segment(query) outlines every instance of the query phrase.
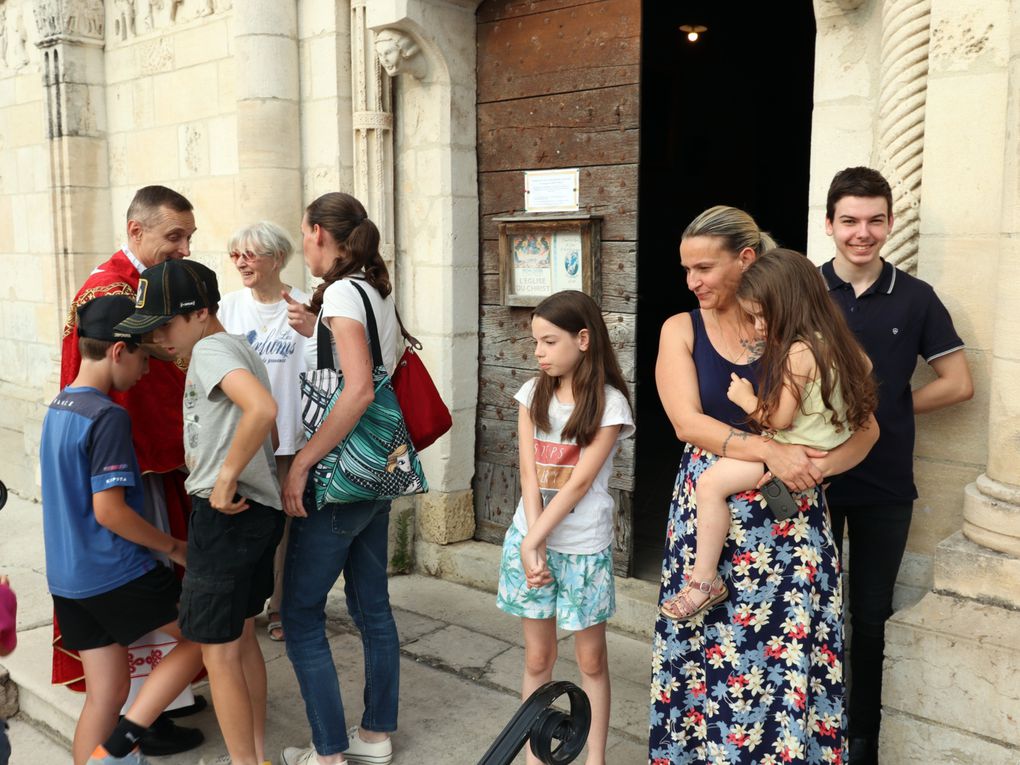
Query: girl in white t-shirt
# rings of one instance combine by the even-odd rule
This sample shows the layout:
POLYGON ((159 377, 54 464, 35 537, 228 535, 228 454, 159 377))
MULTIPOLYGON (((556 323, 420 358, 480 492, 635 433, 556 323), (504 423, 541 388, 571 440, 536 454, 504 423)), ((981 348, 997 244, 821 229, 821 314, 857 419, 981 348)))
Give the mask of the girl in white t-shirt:
MULTIPOLYGON (((557 627, 574 631, 575 655, 592 709, 587 765, 604 764, 610 705, 610 688, 605 632, 606 620, 616 611, 612 561, 614 501, 607 488, 618 443, 635 432, 628 393, 599 308, 589 296, 579 291, 562 291, 543 300, 532 313, 532 330, 541 374, 524 384, 515 397, 520 404, 518 425, 522 497, 503 546, 497 603, 500 609, 521 617, 525 642, 525 664, 522 692, 524 700, 550 679, 557 654, 557 627)), ((529 765, 540 763, 529 750, 526 757, 529 765)))
MULTIPOLYGON (((295 300, 304 301, 309 298, 304 292, 282 282, 282 271, 293 253, 293 244, 284 228, 268 221, 262 221, 237 230, 228 242, 229 255, 242 280, 243 288, 226 294, 221 299, 217 315, 228 333, 243 336, 266 365, 273 396, 277 403, 276 424, 279 442, 275 453, 278 479, 283 485, 294 454, 303 446, 305 440, 301 418, 300 374, 306 370, 305 338, 289 325, 285 293, 295 300)), ((282 585, 285 554, 290 525, 288 521, 274 560, 274 590, 268 608, 267 634, 272 641, 284 640, 281 618, 282 585)))

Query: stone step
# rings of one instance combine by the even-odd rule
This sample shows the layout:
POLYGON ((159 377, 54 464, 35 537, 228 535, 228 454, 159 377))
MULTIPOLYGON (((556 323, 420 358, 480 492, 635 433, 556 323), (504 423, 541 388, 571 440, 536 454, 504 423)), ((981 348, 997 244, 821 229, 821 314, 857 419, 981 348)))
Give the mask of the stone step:
POLYGON ((900 765, 930 765, 933 761, 949 765, 971 765, 976 762, 1015 765, 1020 762, 1020 750, 1016 739, 1017 720, 1020 715, 1020 612, 946 594, 930 593, 914 606, 894 614, 887 625, 883 688, 883 720, 880 759, 900 765))
MULTIPOLYGON (((415 543, 415 567, 417 572, 492 593, 497 592, 501 552, 499 545, 476 541, 468 541, 445 545, 439 545, 418 538, 415 543)), ((617 612, 609 622, 609 627, 617 631, 647 638, 652 636, 658 604, 659 583, 624 577, 615 577, 617 612)))
POLYGON ((997 604, 1014 609, 1020 609, 1020 558, 998 552, 972 542, 960 531, 940 542, 936 549, 934 560, 934 590, 940 592, 997 604))
POLYGON ((50 683, 50 675, 52 656, 52 626, 46 625, 31 630, 19 632, 17 649, 3 660, 3 665, 9 671, 11 681, 18 687, 20 716, 46 727, 67 744, 72 740, 77 720, 84 702, 84 695, 70 692, 62 686, 55 686, 50 683))

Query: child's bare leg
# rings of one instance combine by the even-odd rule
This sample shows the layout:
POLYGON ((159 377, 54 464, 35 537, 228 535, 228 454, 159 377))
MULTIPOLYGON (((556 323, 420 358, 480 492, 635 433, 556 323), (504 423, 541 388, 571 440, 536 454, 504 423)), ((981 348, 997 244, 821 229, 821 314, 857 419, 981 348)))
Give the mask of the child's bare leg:
MULTIPOLYGON (((725 458, 721 458, 699 477, 696 488, 697 528, 696 558, 691 577, 700 582, 711 582, 717 575, 721 553, 727 536, 730 524, 730 512, 727 500, 730 495, 752 488, 761 477, 764 469, 761 463, 725 458)), ((696 604, 708 599, 708 593, 695 589, 690 594, 691 600, 696 604)))
POLYGON ((209 677, 215 712, 231 761, 233 765, 258 765, 254 742, 254 722, 249 691, 245 676, 242 655, 241 637, 228 643, 202 644, 202 654, 209 677))
POLYGON ((762 464, 727 458, 721 458, 699 476, 695 489, 695 498, 697 517, 696 555, 693 568, 682 588, 662 604, 660 612, 669 618, 683 620, 700 613, 711 597, 714 604, 725 596, 725 587, 715 584, 718 573, 720 559, 730 525, 729 496, 750 489, 761 478, 764 468, 762 464), (712 586, 702 589, 705 582, 712 586))
POLYGON ((589 699, 591 706, 591 723, 587 741, 588 753, 585 765, 605 765, 607 739, 609 723, 611 694, 605 633, 606 624, 604 622, 574 633, 574 638, 576 659, 581 673, 582 687, 589 699))
POLYGON ((84 765, 93 751, 107 739, 117 724, 120 710, 127 699, 130 687, 127 647, 114 644, 100 648, 79 651, 85 674, 87 687, 85 703, 77 724, 72 745, 73 765, 84 765))
MULTIPOLYGON (((552 670, 557 657, 556 625, 554 619, 536 619, 522 618, 522 622, 525 646, 524 672, 522 686, 522 701, 530 697, 533 692, 552 679, 552 670)), ((527 765, 541 765, 540 761, 531 753, 530 745, 525 745, 527 765)))
POLYGON ((166 708, 191 682, 202 668, 202 655, 200 646, 181 637, 178 623, 174 622, 158 628, 178 641, 177 646, 158 664, 145 681, 138 695, 125 716, 130 721, 144 727, 149 727, 166 708))
POLYGON ((240 639, 242 660, 252 711, 255 753, 260 764, 266 760, 264 749, 267 702, 267 678, 265 662, 255 632, 254 619, 247 619, 240 639))

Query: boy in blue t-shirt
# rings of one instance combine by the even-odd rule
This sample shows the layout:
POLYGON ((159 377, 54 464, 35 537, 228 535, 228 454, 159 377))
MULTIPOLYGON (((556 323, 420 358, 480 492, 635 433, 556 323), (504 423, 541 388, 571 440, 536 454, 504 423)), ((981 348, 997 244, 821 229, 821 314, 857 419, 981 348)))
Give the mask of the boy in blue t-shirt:
POLYGON ((126 700, 130 683, 127 646, 155 628, 181 639, 176 620, 180 586, 171 569, 157 563, 150 550, 157 551, 184 565, 187 543, 173 538, 144 521, 141 478, 131 439, 131 421, 126 411, 107 396, 111 388, 123 391, 133 386, 147 372, 148 356, 137 335, 115 330, 116 325, 134 311, 134 302, 126 296, 104 296, 85 304, 78 312, 79 349, 83 360, 78 375, 51 403, 44 419, 40 451, 47 579, 66 647, 80 651, 87 686, 86 700, 76 728, 72 749, 74 765, 87 763, 146 763, 136 748, 138 740, 165 707, 185 688, 201 667, 200 647, 183 640, 152 672, 121 724, 117 716, 126 700))

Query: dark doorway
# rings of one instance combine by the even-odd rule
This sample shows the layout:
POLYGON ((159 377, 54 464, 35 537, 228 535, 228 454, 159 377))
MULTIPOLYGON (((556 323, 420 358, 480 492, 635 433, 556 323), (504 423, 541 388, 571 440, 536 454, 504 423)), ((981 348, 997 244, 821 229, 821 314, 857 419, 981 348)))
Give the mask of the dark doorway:
POLYGON ((642 5, 641 136, 639 172, 637 394, 636 490, 634 496, 634 576, 650 579, 659 578, 666 519, 675 471, 682 448, 659 402, 654 377, 659 329, 667 316, 698 307, 680 268, 678 246, 683 230, 696 215, 714 204, 729 204, 746 210, 783 245, 803 251, 806 245, 815 30, 811 0, 789 0, 777 3, 727 3, 716 0, 646 0, 642 5), (690 42, 680 25, 706 26, 696 42, 690 42))

